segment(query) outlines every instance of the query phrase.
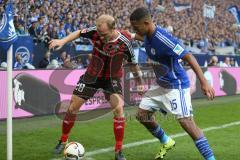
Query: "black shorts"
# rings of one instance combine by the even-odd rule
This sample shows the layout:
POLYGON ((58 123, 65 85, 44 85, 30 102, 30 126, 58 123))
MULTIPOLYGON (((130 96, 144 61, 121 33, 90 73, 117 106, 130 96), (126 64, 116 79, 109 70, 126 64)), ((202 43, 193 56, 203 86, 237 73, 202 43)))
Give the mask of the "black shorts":
POLYGON ((93 97, 94 95, 98 90, 98 89, 102 89, 106 99, 109 101, 110 99, 110 95, 116 93, 122 95, 122 91, 121 80, 120 78, 99 78, 94 82, 88 83, 88 82, 84 80, 84 76, 85 75, 81 76, 73 92, 73 94, 79 96, 79 97, 84 99, 87 100, 93 97))

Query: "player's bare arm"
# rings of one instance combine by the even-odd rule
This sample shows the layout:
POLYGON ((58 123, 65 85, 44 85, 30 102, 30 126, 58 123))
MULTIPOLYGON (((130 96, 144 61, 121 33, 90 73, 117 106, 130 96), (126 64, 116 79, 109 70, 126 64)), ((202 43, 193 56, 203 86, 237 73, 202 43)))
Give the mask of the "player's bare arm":
POLYGON ((190 53, 189 53, 187 54, 183 57, 184 62, 185 61, 188 62, 188 63, 196 74, 199 80, 200 80, 201 88, 204 93, 208 98, 209 100, 213 100, 215 96, 215 92, 213 88, 209 85, 199 65, 194 56, 190 53))
POLYGON ((140 41, 144 41, 144 37, 136 33, 133 33, 129 32, 129 34, 130 34, 132 39, 140 41))
POLYGON ((133 74, 135 81, 136 79, 138 92, 140 95, 144 94, 144 87, 143 83, 144 84, 143 82, 142 73, 138 65, 136 64, 130 64, 130 70, 133 74))
POLYGON ((142 77, 142 73, 138 65, 136 64, 130 64, 129 68, 130 66, 130 69, 131 73, 132 72, 134 77, 137 81, 138 84, 141 85, 143 81, 142 77))
POLYGON ((62 39, 54 39, 49 42, 49 49, 53 49, 53 48, 57 47, 56 50, 60 50, 58 49, 62 48, 62 46, 69 42, 70 42, 78 38, 79 38, 81 30, 78 30, 70 34, 66 37, 62 39))
POLYGON ((128 30, 124 30, 131 38, 132 39, 140 41, 144 41, 144 37, 136 33, 132 33, 128 30))

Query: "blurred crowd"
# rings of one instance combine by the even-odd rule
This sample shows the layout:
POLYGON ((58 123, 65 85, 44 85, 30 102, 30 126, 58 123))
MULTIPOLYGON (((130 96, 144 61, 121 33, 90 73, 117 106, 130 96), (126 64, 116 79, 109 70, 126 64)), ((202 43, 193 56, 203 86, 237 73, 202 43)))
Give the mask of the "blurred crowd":
POLYGON ((158 10, 154 12, 155 21, 159 24, 165 27, 170 29, 173 33, 173 34, 182 39, 186 41, 191 45, 195 42, 202 42, 200 45, 207 41, 210 46, 208 47, 219 46, 223 47, 225 46, 236 45, 240 43, 240 37, 237 33, 237 28, 233 26, 236 23, 233 15, 229 13, 227 9, 232 5, 237 5, 240 9, 240 0, 220 0, 216 1, 212 0, 177 0, 178 3, 189 3, 191 6, 191 8, 178 12, 175 11, 172 1, 162 0, 160 5, 164 8, 164 12, 162 9, 160 15, 158 10), (203 8, 204 4, 216 7, 214 19, 208 19, 204 18, 203 13, 203 8))
POLYGON ((129 16, 131 12, 137 7, 147 5, 151 10, 156 23, 165 27, 169 27, 173 34, 184 40, 193 41, 199 41, 203 39, 208 39, 208 42, 214 45, 219 45, 223 42, 227 41, 232 44, 235 40, 239 42, 239 37, 235 34, 237 29, 232 26, 235 22, 234 17, 226 9, 231 5, 238 5, 240 9, 240 4, 239 0, 220 0, 216 1, 210 0, 174 0, 179 3, 189 3, 192 8, 177 12, 174 10, 173 0, 130 0, 132 1, 124 0, 20 0, 16 2, 15 25, 18 33, 23 34, 27 32, 39 40, 44 41, 47 36, 51 38, 62 38, 75 30, 80 29, 94 25, 97 17, 102 14, 106 13, 114 16, 117 21, 117 28, 130 29, 129 16), (216 8, 215 17, 214 19, 210 19, 206 22, 203 16, 203 4, 214 5, 216 8), (159 12, 159 7, 160 5, 163 9, 159 12))
POLYGON ((76 30, 81 29, 95 25, 96 18, 103 14, 108 14, 113 15, 116 19, 118 28, 126 28, 130 26, 129 20, 128 20, 130 12, 135 9, 135 8, 144 4, 144 0, 130 0, 132 1, 124 0, 23 0, 19 1, 15 3, 16 8, 15 19, 14 21, 17 32, 20 34, 28 33, 33 36, 36 41, 46 42, 53 38, 62 38, 66 36, 70 33, 76 30))
POLYGON ((211 67, 238 67, 238 64, 236 60, 232 57, 230 57, 226 56, 223 61, 219 61, 217 56, 212 56, 210 59, 209 64, 206 66, 211 67))
MULTIPOLYGON (((181 39, 184 44, 190 46, 195 46, 201 49, 204 48, 213 54, 215 46, 223 47, 228 46, 232 46, 239 49, 240 38, 240 34, 237 34, 237 28, 232 26, 235 24, 235 19, 227 10, 228 7, 232 5, 236 5, 240 8, 239 0, 176 0, 174 1, 178 3, 189 3, 191 8, 178 12, 174 8, 173 0, 89 0, 15 0, 15 7, 14 22, 16 30, 18 34, 30 34, 34 39, 34 43, 45 43, 47 45, 50 39, 62 38, 66 36, 70 33, 76 30, 81 29, 95 25, 96 18, 103 14, 109 14, 114 16, 117 21, 117 28, 126 29, 131 30, 129 19, 130 13, 136 8, 144 5, 148 7, 151 12, 155 22, 165 28, 174 35, 181 39), (216 7, 215 18, 206 20, 203 16, 203 4, 213 5, 216 7)), ((77 68, 84 68, 88 62, 81 64, 81 58, 68 58, 69 54, 67 52, 65 58, 61 58, 61 56, 53 61, 52 64, 56 64, 60 67, 64 67, 68 68, 70 66, 77 68), (64 59, 63 63, 60 59, 64 59), (71 65, 67 62, 71 61, 71 65), (78 63, 80 67, 77 67, 78 63)), ((38 67, 45 68, 51 63, 50 57, 50 53, 46 53, 38 67)), ((3 11, 3 5, 0 5, 0 15, 3 11)), ((20 69, 22 67, 16 64, 16 68, 20 69)), ((85 61, 89 59, 85 57, 85 61)))

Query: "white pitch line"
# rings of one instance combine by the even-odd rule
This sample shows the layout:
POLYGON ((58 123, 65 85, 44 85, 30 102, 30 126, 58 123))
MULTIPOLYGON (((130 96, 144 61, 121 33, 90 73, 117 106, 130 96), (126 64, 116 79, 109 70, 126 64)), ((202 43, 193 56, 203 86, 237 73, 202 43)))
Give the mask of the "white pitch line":
MULTIPOLYGON (((84 159, 82 160, 96 160, 96 159, 89 157, 84 157, 84 159)), ((54 159, 50 159, 53 160, 66 160, 63 158, 52 158, 54 159)))
MULTIPOLYGON (((131 143, 130 143, 123 145, 123 148, 129 148, 151 143, 158 142, 159 140, 155 138, 156 139, 151 139, 147 140, 139 141, 131 143)), ((214 126, 203 129, 204 132, 212 131, 213 130, 217 130, 230 127, 233 126, 240 125, 240 121, 235 121, 237 122, 233 122, 226 124, 225 124, 218 126, 214 126)), ((112 151, 114 151, 114 148, 113 147, 109 147, 107 148, 99 149, 94 151, 88 152, 86 154, 87 157, 99 154, 106 153, 112 151)), ((181 133, 179 133, 172 135, 170 135, 170 137, 175 138, 186 136, 188 134, 185 132, 181 133)), ((51 159, 54 160, 61 160, 59 159, 51 159)))
MULTIPOLYGON (((152 139, 140 141, 127 144, 123 145, 123 148, 129 148, 138 146, 151 143, 158 142, 159 140, 155 138, 156 139, 152 139)), ((213 131, 211 130, 216 130, 224 128, 227 128, 233 126, 240 125, 240 121, 235 121, 237 122, 234 122, 218 126, 214 126, 207 128, 203 129, 204 132, 213 131)), ((92 156, 98 154, 109 152, 114 150, 113 146, 108 148, 100 149, 94 151, 88 152, 87 151, 86 156, 92 156)), ((170 137, 174 138, 186 136, 188 134, 185 132, 181 133, 175 134, 174 135, 170 135, 170 137)))

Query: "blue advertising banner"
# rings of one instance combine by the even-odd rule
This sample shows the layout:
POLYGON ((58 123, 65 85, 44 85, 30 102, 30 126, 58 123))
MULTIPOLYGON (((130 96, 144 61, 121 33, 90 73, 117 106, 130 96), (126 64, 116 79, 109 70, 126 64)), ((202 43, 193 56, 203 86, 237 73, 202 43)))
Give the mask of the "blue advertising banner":
POLYGON ((28 63, 32 63, 33 46, 33 40, 31 36, 18 36, 18 38, 13 45, 13 65, 16 61, 16 55, 20 54, 22 58, 22 63, 24 64, 28 63))

